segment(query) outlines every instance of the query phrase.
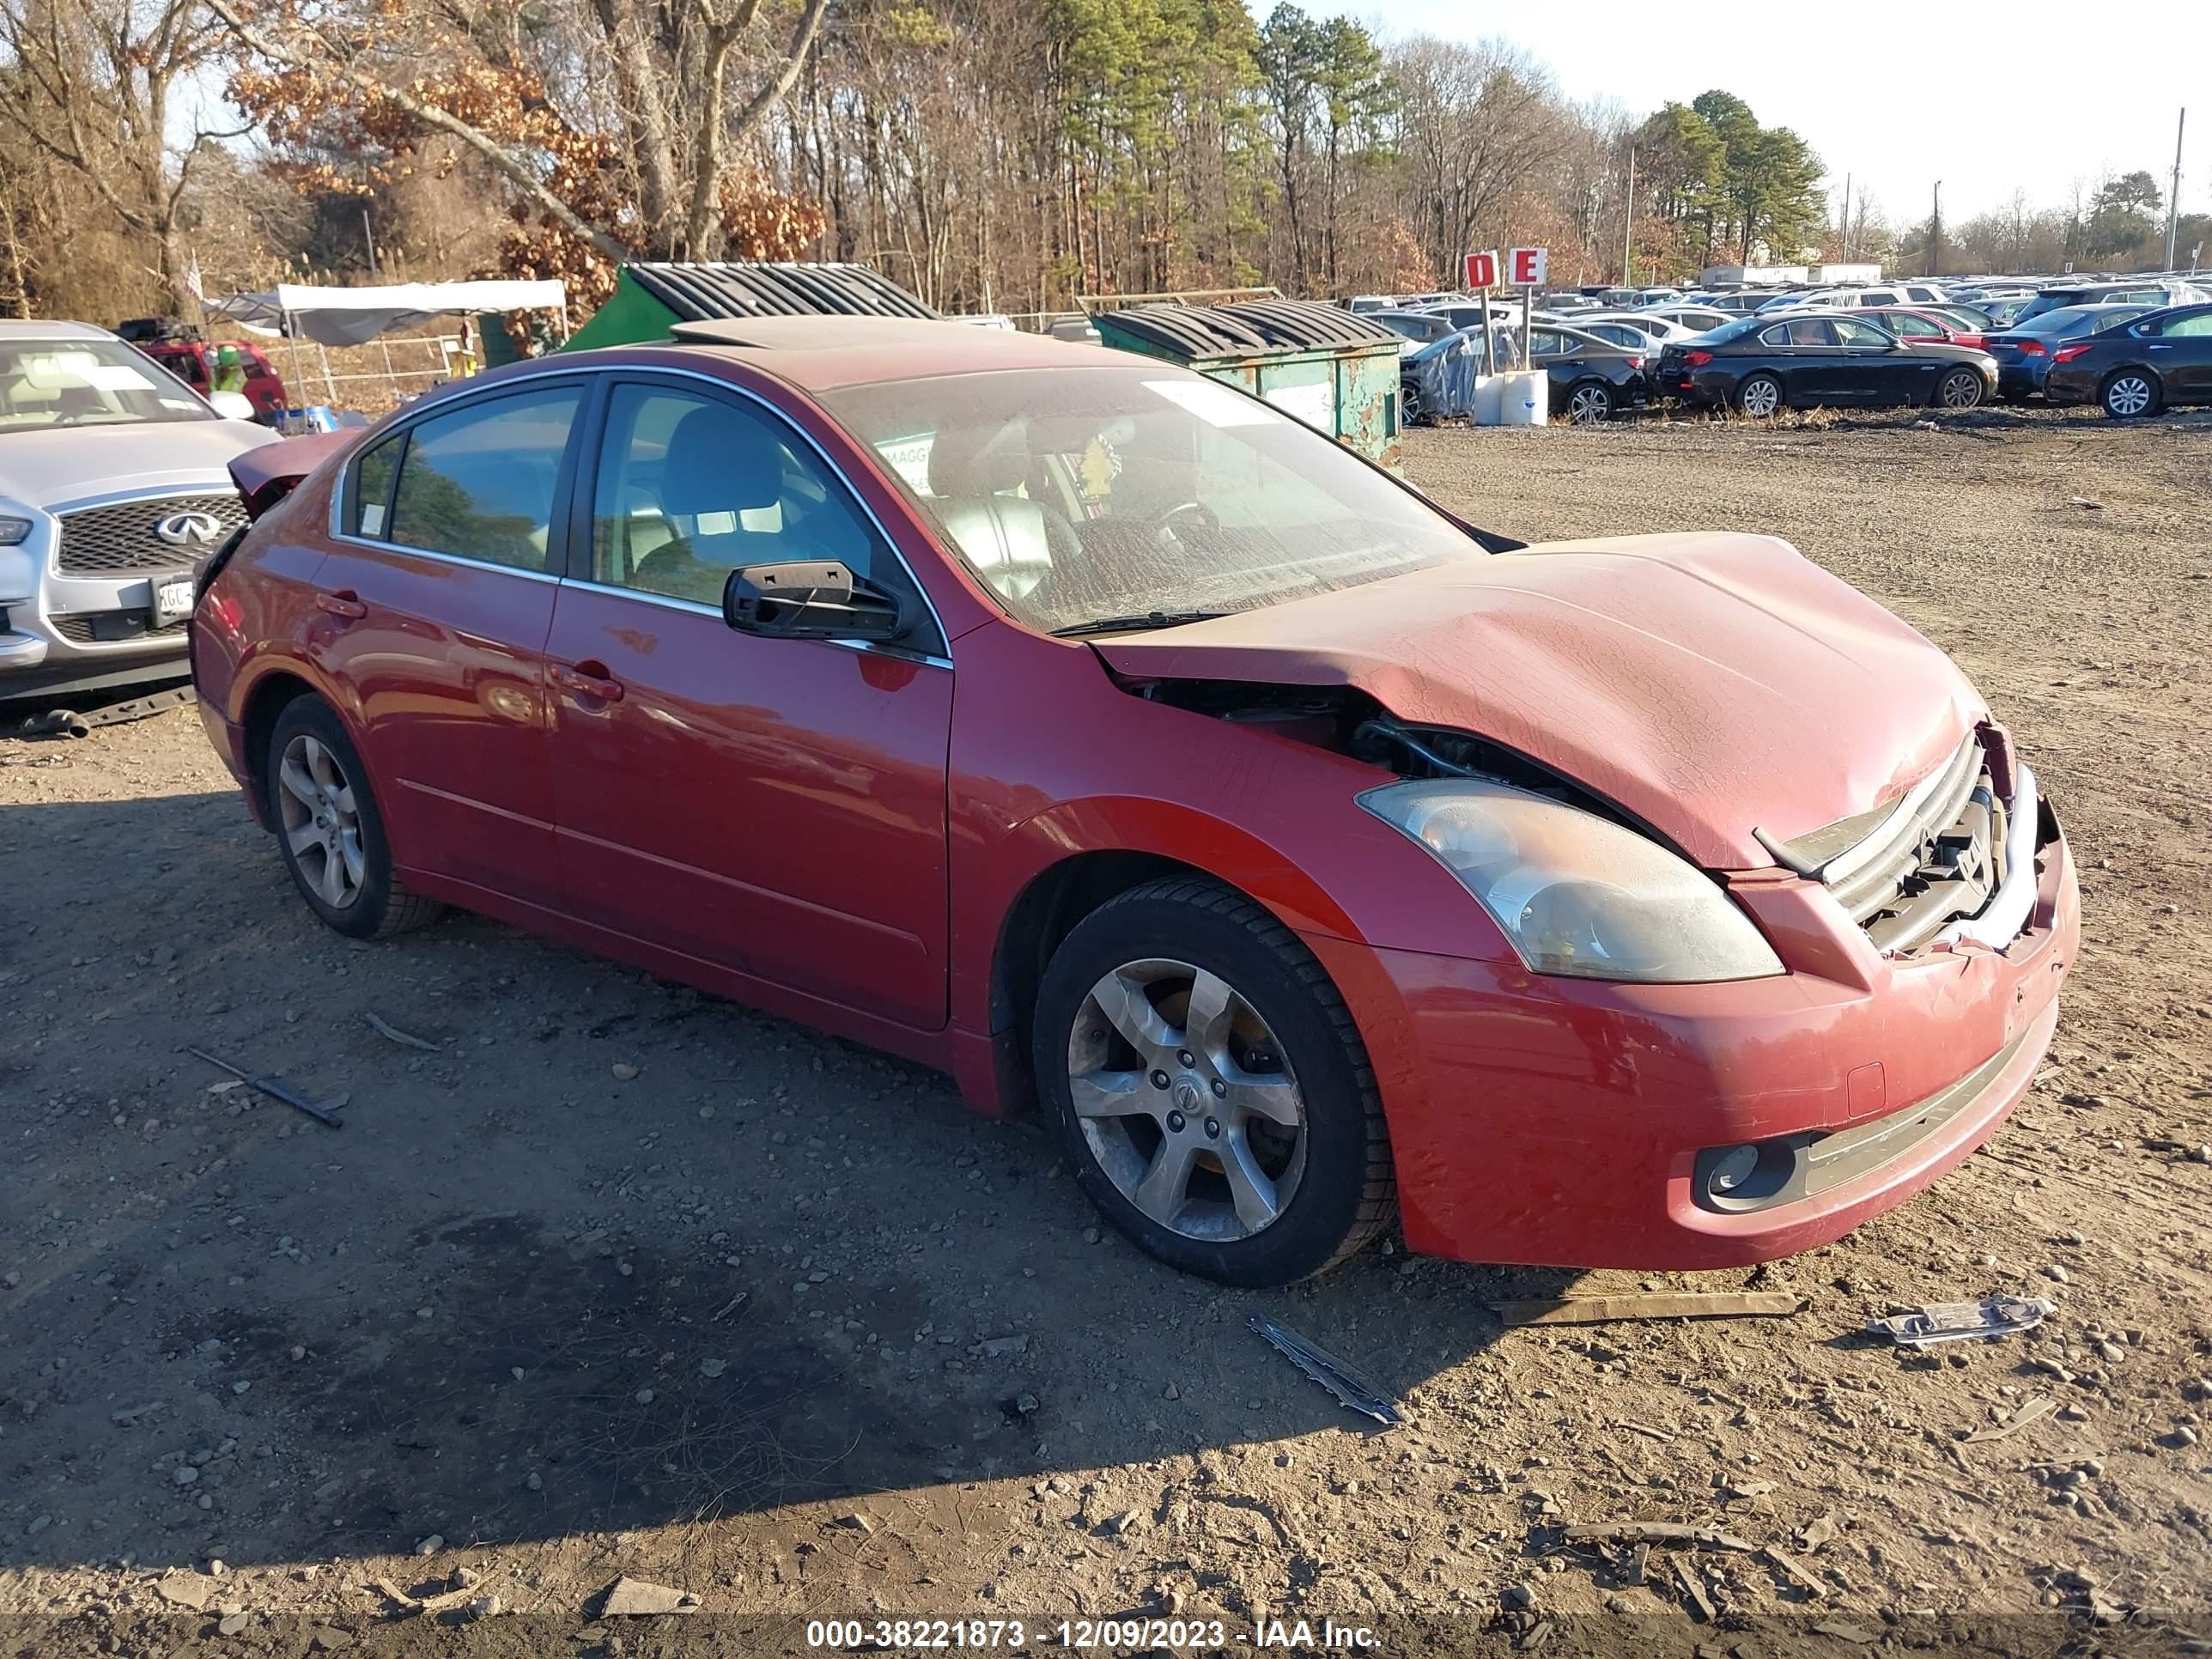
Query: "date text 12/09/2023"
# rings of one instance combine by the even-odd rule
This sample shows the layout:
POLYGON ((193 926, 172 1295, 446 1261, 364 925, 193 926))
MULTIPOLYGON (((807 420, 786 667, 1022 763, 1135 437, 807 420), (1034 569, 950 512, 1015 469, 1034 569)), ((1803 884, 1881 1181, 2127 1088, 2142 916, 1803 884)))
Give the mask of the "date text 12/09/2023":
POLYGON ((1122 1620, 1023 1620, 970 1619, 854 1620, 809 1620, 805 1629, 807 1646, 831 1650, 987 1649, 1022 1650, 1036 1643, 1077 1651, 1141 1651, 1163 1648, 1211 1650, 1233 1645, 1289 1651, 1363 1651, 1376 1647, 1376 1633, 1368 1626, 1336 1624, 1333 1620, 1258 1620, 1248 1630, 1219 1620, 1136 1618, 1122 1620))

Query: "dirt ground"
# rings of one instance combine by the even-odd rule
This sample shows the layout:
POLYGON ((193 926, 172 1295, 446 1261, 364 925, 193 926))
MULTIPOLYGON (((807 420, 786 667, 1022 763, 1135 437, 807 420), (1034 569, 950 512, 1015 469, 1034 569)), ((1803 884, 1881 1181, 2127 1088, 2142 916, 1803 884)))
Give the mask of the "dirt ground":
POLYGON ((1894 607, 1960 659, 2044 775, 2083 866, 2085 939, 2049 1069, 1993 1146, 1932 1191, 1834 1247, 1751 1273, 1581 1276, 1580 1290, 1771 1287, 1806 1298, 1794 1317, 1504 1331, 1486 1304, 1576 1282, 1576 1275, 1467 1267, 1379 1248, 1318 1284, 1245 1294, 1176 1276, 1100 1229, 1037 1122, 971 1117, 939 1077, 471 918, 366 947, 315 925, 187 712, 66 739, 0 744, 0 1653, 803 1652, 807 1620, 1020 1620, 1030 1646, 1060 1642, 1059 1620, 1141 1613, 1223 1623, 1104 1644, 1242 1651, 1266 1619, 1371 1628, 1387 1652, 1456 1653, 1486 1644, 1710 1655, 1959 1645, 1985 1651, 2176 1650, 2212 1628, 2212 1269, 2211 665, 2212 421, 1990 413, 1953 421, 1413 434, 1411 476, 1478 523, 1532 538, 1721 526, 1774 532, 1894 607), (1858 1333, 1895 1307, 2005 1289, 2060 1304, 2042 1331, 1939 1358, 1904 1355, 1858 1333), (1364 1426, 1244 1328, 1258 1311, 1358 1363, 1403 1400, 1402 1428, 1364 1426), (1784 1553, 1654 1551, 1640 1583, 1627 1556, 1560 1542, 1565 1524, 1621 1520, 1693 1522, 1784 1553), (348 1103, 339 1133, 219 1081, 191 1042, 348 1103), (624 1574, 696 1595, 692 1616, 600 1618, 599 1595, 624 1574), (412 1616, 394 1598, 458 1584, 502 1611, 462 1631, 466 1607, 412 1616))

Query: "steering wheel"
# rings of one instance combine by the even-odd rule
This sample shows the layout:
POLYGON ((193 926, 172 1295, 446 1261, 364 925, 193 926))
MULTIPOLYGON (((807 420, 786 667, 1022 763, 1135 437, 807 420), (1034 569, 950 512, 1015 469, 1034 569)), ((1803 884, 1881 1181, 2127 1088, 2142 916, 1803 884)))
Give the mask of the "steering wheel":
POLYGON ((1194 528, 1218 531, 1222 527, 1215 512, 1206 503, 1195 501, 1187 501, 1171 507, 1154 516, 1152 521, 1156 529, 1170 536, 1175 535, 1178 518, 1187 518, 1194 528))

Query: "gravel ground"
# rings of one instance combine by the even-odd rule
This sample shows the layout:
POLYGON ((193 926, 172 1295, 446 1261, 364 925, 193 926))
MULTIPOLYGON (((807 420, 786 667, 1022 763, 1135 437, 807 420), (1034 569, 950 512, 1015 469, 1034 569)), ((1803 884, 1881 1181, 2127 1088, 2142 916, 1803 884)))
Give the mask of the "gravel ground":
POLYGON ((1773 532, 1896 608, 1961 660, 2053 790, 2082 866, 2086 938, 2049 1069, 1994 1146, 1930 1193, 1836 1246, 1753 1273, 1639 1277, 1479 1269, 1376 1249, 1320 1284, 1252 1295, 1176 1277, 1100 1231, 1037 1124, 975 1119, 939 1077, 466 916, 385 946, 348 944, 313 924, 187 712, 64 741, 0 741, 0 982, 9 1018, 0 1098, 0 1648, 10 1654, 428 1650, 463 1638, 392 1599, 456 1585, 501 1605, 470 1644, 514 1653, 804 1650, 803 1619, 960 1615, 1048 1624, 1138 1611, 1223 1620, 1233 1639, 1267 1617, 1376 1627, 1389 1650, 1437 1652, 1546 1631, 1580 1650, 1850 1651, 1874 1642, 2054 1650, 2100 1616, 2106 1645, 2212 1626, 2212 1453, 2199 1439, 2212 1361, 2212 969, 2208 969, 2208 671, 2201 639, 2212 573, 2212 421, 1990 413, 1952 420, 1413 434, 1411 476, 1477 522, 1533 538, 1717 526, 1773 532), (1503 1331, 1487 1302, 1577 1289, 1771 1287, 1807 1298, 1793 1318, 1503 1331), (2041 1332, 1940 1358, 1904 1356, 1853 1334, 1893 1306, 1996 1291, 2050 1295, 2061 1310, 2041 1332), (1407 1426, 1372 1434, 1243 1329, 1262 1311, 1364 1366, 1406 1401, 1407 1426), (1654 1553, 1648 1567, 1557 1543, 1565 1522, 1691 1522, 1787 1554, 1654 1553), (191 1042, 349 1103, 343 1134, 218 1083, 191 1042), (698 1596, 695 1619, 596 1620, 596 1595, 625 1573, 698 1596))

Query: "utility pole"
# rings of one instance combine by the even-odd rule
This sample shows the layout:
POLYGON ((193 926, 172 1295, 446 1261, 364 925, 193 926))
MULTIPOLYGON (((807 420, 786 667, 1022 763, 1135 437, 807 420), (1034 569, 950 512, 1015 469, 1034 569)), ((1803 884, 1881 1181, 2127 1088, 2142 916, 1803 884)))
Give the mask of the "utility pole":
POLYGON ((2180 194, 2184 131, 2185 127, 2186 109, 2183 107, 2178 118, 2176 152, 2169 202, 2169 211, 2165 239, 2163 268, 2170 271, 2175 268, 2176 239, 2178 225, 2179 198, 2180 194))
POLYGON ((1939 276, 1942 246, 1942 229, 1940 198, 1942 180, 1935 182, 1931 215, 1929 276, 1932 278, 1939 276))
POLYGON ((1845 191, 1844 194, 1840 246, 1844 263, 1851 261, 1851 210, 1853 175, 1847 171, 1845 191))
MULTIPOLYGON (((1624 238, 1623 273, 1622 286, 1632 286, 1632 240, 1635 184, 1637 156, 1635 147, 1632 145, 1629 155, 1629 161, 1624 238)), ((2169 246, 2172 233, 2169 225, 2169 246)))

